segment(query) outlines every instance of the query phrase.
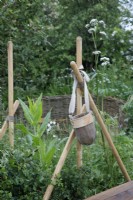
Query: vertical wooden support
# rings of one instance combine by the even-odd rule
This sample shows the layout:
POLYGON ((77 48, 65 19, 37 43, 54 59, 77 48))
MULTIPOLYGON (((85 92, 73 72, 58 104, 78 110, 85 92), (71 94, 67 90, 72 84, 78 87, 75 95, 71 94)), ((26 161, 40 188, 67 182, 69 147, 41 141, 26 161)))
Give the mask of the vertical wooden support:
MULTIPOLYGON (((82 39, 81 37, 77 37, 76 40, 76 62, 79 69, 82 65, 82 39)), ((82 103, 82 94, 80 88, 77 88, 77 93, 76 91, 77 97, 77 108, 76 113, 79 114, 81 113, 82 103)), ((82 146, 77 140, 77 166, 79 169, 82 165, 82 146)))
POLYGON ((9 41, 8 44, 8 106, 9 112, 8 110, 9 114, 8 118, 9 124, 9 137, 10 145, 13 149, 14 145, 14 116, 13 99, 14 94, 13 91, 13 45, 12 41, 9 41))

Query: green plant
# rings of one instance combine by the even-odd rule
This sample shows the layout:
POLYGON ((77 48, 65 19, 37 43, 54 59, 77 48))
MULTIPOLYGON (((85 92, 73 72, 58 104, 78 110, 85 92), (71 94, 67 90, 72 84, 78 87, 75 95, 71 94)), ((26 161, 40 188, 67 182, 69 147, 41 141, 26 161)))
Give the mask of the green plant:
MULTIPOLYGON (((37 200, 41 200, 43 195, 44 191, 48 184, 52 173, 52 168, 50 167, 44 170, 42 166, 34 156, 34 150, 32 146, 28 143, 27 144, 26 138, 22 138, 18 133, 19 137, 17 135, 15 141, 17 143, 14 150, 11 151, 4 143, 4 148, 0 148, 0 178, 1 182, 0 187, 0 199, 13 200, 17 199, 22 200, 30 200, 34 199, 37 200)), ((4 139, 3 143, 4 141, 5 143, 5 137, 4 139)))
MULTIPOLYGON (((121 59, 115 59, 115 54, 111 56, 106 47, 107 44, 109 40, 109 38, 113 40, 114 39, 114 35, 121 35, 118 30, 111 34, 107 34, 103 31, 106 26, 106 30, 108 33, 108 29, 105 24, 103 20, 92 19, 86 26, 87 29, 91 39, 93 43, 94 49, 91 57, 93 62, 93 72, 90 73, 90 75, 91 79, 89 84, 91 92, 97 96, 97 100, 98 106, 99 106, 99 96, 103 98, 106 96, 111 96, 118 97, 123 99, 127 99, 132 93, 132 85, 131 81, 132 75, 132 67, 131 63, 128 59, 126 60, 123 59, 122 54, 120 58, 121 59)), ((99 107, 100 109, 103 110, 103 107, 99 107)))
POLYGON ((43 120, 42 124, 40 123, 42 115, 42 103, 41 98, 42 100, 42 93, 36 101, 32 101, 29 97, 28 99, 29 107, 21 100, 19 98, 19 101, 24 112, 24 115, 28 123, 28 125, 21 124, 17 125, 17 129, 18 128, 26 135, 27 135, 29 141, 32 145, 34 148, 35 156, 37 157, 39 156, 42 166, 48 167, 49 166, 51 162, 56 149, 56 144, 55 146, 56 140, 56 139, 49 141, 49 144, 47 144, 44 137, 43 136, 44 132, 46 132, 47 126, 50 119, 51 112, 48 112, 46 116, 43 120))
POLYGON ((133 138, 133 95, 131 95, 128 99, 126 103, 122 106, 122 110, 123 110, 126 116, 125 120, 126 126, 126 133, 131 135, 133 138))
POLYGON ((99 77, 99 73, 98 66, 101 61, 101 65, 104 69, 106 65, 107 66, 110 65, 110 59, 106 57, 105 56, 101 57, 101 54, 106 54, 106 53, 105 49, 103 53, 98 49, 102 41, 103 44, 103 42, 107 36, 107 35, 104 30, 106 26, 104 21, 102 20, 93 19, 88 23, 90 24, 86 24, 86 28, 87 28, 89 34, 91 34, 93 43, 94 45, 94 52, 93 50, 92 54, 94 57, 94 66, 96 74, 95 79, 96 77, 96 89, 97 101, 98 99, 99 93, 99 89, 100 89, 99 85, 102 86, 103 86, 103 80, 101 85, 101 82, 100 84, 99 77))
MULTIPOLYGON (((106 144, 106 149, 104 149, 100 134, 99 129, 97 129, 97 138, 94 144, 90 146, 83 146, 83 166, 79 169, 77 168, 76 163, 76 139, 74 142, 69 153, 62 170, 59 175, 51 197, 52 200, 72 200, 83 199, 117 185, 121 184, 125 182, 124 178, 112 153, 112 152, 107 143, 106 144)), ((41 200, 46 189, 51 180, 52 175, 61 153, 64 147, 64 143, 60 146, 60 150, 56 151, 53 161, 49 167, 44 169, 41 163, 36 159, 34 150, 35 150, 34 146, 28 142, 26 137, 22 137, 22 132, 16 132, 15 143, 15 150, 11 151, 9 146, 7 144, 7 140, 6 135, 0 143, 0 178, 1 182, 0 187, 0 199, 13 200, 17 199, 24 200, 41 200)), ((121 133, 112 136, 113 141, 124 163, 132 180, 133 178, 133 159, 132 161, 133 153, 132 149, 133 143, 133 139, 121 132, 121 133)), ((47 137, 46 140, 47 143, 47 137)))
MULTIPOLYGON (((125 182, 124 177, 110 148, 106 141, 105 146, 106 149, 104 149, 102 141, 98 138, 93 145, 89 146, 84 146, 83 151, 83 166, 79 169, 77 168, 76 163, 76 142, 74 143, 68 156, 64 166, 59 176, 52 194, 52 199, 56 200, 60 199, 65 200, 72 200, 83 199, 100 192, 121 184, 125 182)), ((121 132, 121 134, 115 135, 112 136, 113 141, 124 163, 132 180, 133 176, 132 170, 133 164, 132 158, 133 154, 132 150, 133 140, 121 132)))
POLYGON ((63 71, 53 73, 53 77, 51 82, 47 90, 48 91, 47 94, 51 96, 51 95, 55 96, 53 95, 63 95, 70 94, 71 92, 72 79, 70 74, 69 70, 61 70, 63 71))

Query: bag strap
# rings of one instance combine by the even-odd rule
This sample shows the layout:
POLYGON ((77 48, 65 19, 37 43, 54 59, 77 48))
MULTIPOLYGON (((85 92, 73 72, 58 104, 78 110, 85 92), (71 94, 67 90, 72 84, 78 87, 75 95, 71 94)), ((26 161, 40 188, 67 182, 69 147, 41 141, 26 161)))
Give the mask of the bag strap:
MULTIPOLYGON (((78 83, 78 82, 74 74, 73 73, 74 83, 73 81, 72 93, 70 102, 69 107, 69 117, 71 118, 74 113, 76 105, 76 90, 78 83)), ((87 112, 90 112, 89 98, 89 94, 87 86, 87 83, 85 83, 90 81, 88 80, 90 80, 88 75, 87 74, 87 73, 82 70, 80 70, 82 77, 83 75, 84 89, 84 94, 85 104, 87 112)))

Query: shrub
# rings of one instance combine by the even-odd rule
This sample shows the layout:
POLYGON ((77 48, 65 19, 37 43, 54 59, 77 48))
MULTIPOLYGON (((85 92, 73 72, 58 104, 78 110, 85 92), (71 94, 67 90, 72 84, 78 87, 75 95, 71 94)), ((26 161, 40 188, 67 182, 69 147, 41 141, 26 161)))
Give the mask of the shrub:
POLYGON ((51 168, 43 170, 41 165, 39 161, 35 159, 34 158, 34 152, 32 148, 29 144, 27 144, 25 139, 19 139, 18 141, 18 145, 16 149, 12 151, 8 148, 1 149, 0 152, 0 178, 1 182, 0 189, 0 199, 13 200, 17 199, 22 200, 30 200, 34 199, 37 200, 41 200, 45 189, 47 186, 51 176, 51 168), (21 140, 21 144, 20 144, 19 140, 21 140))

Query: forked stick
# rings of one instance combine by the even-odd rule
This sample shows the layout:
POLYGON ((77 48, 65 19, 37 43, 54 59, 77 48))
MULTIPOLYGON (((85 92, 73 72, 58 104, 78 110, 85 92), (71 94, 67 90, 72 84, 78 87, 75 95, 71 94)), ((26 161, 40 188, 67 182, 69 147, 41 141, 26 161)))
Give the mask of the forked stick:
MULTIPOLYGON (((127 181, 131 181, 131 180, 125 167, 119 155, 117 150, 114 145, 110 135, 106 127, 100 114, 99 113, 97 108, 90 94, 89 93, 90 105, 91 109, 92 109, 99 124, 106 138, 113 153, 123 174, 125 178, 127 181)), ((77 65, 73 60, 70 64, 72 69, 73 69, 73 71, 79 83, 82 83, 83 81, 82 75, 80 73, 78 69, 77 65)))

